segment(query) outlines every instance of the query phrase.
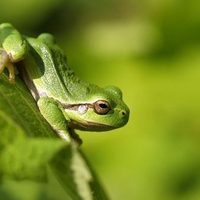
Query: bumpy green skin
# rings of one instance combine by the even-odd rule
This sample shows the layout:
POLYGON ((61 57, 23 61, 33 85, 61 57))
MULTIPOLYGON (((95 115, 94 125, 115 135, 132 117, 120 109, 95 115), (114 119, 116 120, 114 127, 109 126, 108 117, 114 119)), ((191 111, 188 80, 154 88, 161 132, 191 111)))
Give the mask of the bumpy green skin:
POLYGON ((110 130, 124 126, 128 122, 129 116, 129 109, 123 101, 122 98, 122 93, 120 89, 114 86, 110 86, 105 88, 101 88, 97 86, 84 81, 77 77, 71 69, 67 65, 65 54, 63 52, 55 43, 54 37, 49 34, 42 34, 37 38, 33 38, 21 35, 10 23, 2 23, 0 27, 0 74, 6 66, 9 71, 9 81, 14 84, 15 66, 20 65, 19 69, 27 86, 35 99, 42 114, 55 131, 64 139, 69 142, 71 141, 71 136, 78 140, 79 140, 73 130, 77 129, 93 131, 105 131, 110 130))

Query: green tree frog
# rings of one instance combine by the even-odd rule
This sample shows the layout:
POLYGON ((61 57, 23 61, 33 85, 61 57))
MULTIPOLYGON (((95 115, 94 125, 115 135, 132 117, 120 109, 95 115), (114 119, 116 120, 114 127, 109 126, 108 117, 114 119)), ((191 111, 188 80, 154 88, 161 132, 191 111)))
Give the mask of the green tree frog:
POLYGON ((122 92, 118 87, 112 86, 101 88, 85 81, 76 76, 74 72, 67 66, 66 57, 60 47, 56 44, 53 36, 47 33, 41 34, 36 38, 34 38, 22 35, 9 23, 4 23, 0 25, 0 72, 1 74, 6 66, 9 72, 9 81, 14 84, 16 68, 22 76, 24 81, 37 103, 39 110, 43 116, 60 137, 69 142, 74 138, 76 140, 80 142, 79 137, 75 134, 74 129, 90 131, 106 131, 118 128, 123 126, 128 122, 129 116, 129 109, 122 99, 122 92))

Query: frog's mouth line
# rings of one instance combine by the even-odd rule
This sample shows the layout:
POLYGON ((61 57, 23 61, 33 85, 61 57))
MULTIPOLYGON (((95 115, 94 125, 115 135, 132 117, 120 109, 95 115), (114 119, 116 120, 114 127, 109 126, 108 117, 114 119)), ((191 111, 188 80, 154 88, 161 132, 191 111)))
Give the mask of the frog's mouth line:
POLYGON ((85 121, 82 123, 75 121, 74 122, 73 120, 69 122, 69 127, 75 129, 86 131, 99 131, 97 132, 108 130, 106 131, 111 130, 112 130, 116 128, 118 127, 116 127, 107 125, 99 123, 92 122, 88 121, 85 121))

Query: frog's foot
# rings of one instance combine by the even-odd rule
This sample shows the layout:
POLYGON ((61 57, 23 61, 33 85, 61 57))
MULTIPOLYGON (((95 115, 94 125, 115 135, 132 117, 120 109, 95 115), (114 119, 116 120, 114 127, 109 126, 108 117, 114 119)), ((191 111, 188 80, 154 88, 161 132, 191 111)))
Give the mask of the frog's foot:
POLYGON ((82 144, 82 140, 79 136, 78 133, 77 135, 73 129, 69 129, 67 133, 66 130, 56 130, 56 131, 59 136, 60 137, 69 143, 73 140, 72 139, 76 141, 78 145, 81 145, 82 144))
POLYGON ((69 134, 67 134, 69 133, 65 131, 67 130, 55 130, 59 136, 61 138, 69 143, 71 142, 71 138, 69 134))
POLYGON ((5 67, 7 67, 9 72, 9 79, 10 83, 14 84, 15 80, 15 74, 17 73, 15 67, 13 63, 10 59, 8 54, 3 50, 0 50, 0 74, 2 73, 5 67))
POLYGON ((75 129, 70 129, 68 130, 72 138, 80 145, 83 143, 82 139, 80 138, 78 134, 73 130, 75 129))

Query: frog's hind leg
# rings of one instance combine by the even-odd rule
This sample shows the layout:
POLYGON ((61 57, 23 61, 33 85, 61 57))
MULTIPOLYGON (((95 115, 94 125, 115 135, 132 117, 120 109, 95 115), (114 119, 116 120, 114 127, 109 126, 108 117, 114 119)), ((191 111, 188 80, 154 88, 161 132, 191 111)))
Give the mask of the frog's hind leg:
POLYGON ((10 60, 9 56, 4 50, 0 49, 0 74, 2 73, 5 67, 8 68, 9 74, 9 79, 10 83, 14 84, 15 76, 16 71, 14 65, 10 60))

